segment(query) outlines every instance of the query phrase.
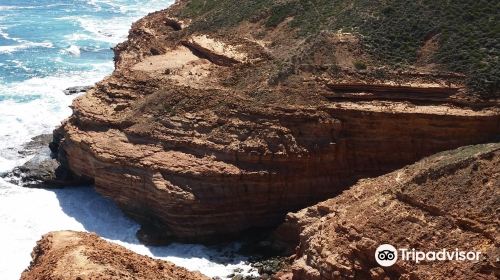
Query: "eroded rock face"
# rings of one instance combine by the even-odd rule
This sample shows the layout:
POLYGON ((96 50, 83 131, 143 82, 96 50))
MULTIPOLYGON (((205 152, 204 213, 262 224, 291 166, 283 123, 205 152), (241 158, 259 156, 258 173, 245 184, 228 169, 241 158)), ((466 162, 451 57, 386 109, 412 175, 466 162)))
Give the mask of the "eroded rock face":
MULTIPOLYGON (((244 23, 215 33, 203 34, 195 27, 197 18, 176 20, 186 1, 179 1, 170 9, 152 14, 134 24, 128 40, 115 48, 115 72, 73 103, 74 113, 58 132, 60 161, 78 177, 92 179, 98 192, 113 199, 127 213, 149 228, 168 237, 196 240, 235 234, 246 228, 276 226, 290 210, 296 210, 333 196, 359 178, 382 174, 436 152, 468 144, 486 142, 500 135, 500 113, 496 103, 489 103, 477 109, 465 100, 460 107, 450 105, 452 99, 461 97, 446 90, 440 96, 438 88, 445 89, 447 81, 434 75, 416 74, 399 77, 397 83, 407 92, 394 100, 377 94, 368 101, 357 101, 336 92, 332 85, 339 79, 325 76, 324 64, 330 64, 335 48, 347 53, 346 42, 335 39, 338 35, 325 33, 317 42, 291 40, 285 26, 268 32, 258 23, 244 23), (430 88, 433 99, 422 98, 430 88), (405 98, 409 95, 419 95, 417 99, 405 98), (258 40, 258 34, 268 34, 258 40)), ((347 75, 341 79, 343 84, 353 80, 367 84, 383 84, 387 81, 373 81, 347 75)), ((453 92, 459 92, 460 83, 453 77, 453 92)))
POLYGON ((78 279, 82 280, 93 279, 146 279, 155 280, 159 279, 174 280, 182 279, 191 280, 206 280, 210 279, 197 272, 190 272, 183 268, 177 267, 168 261, 157 260, 137 254, 122 247, 105 241, 94 234, 69 231, 50 232, 43 236, 34 249, 32 255, 33 259, 30 265, 21 275, 21 280, 62 279, 78 279))
POLYGON ((330 279, 405 279, 496 279, 500 276, 499 263, 499 228, 497 211, 500 207, 500 143, 464 147, 434 155, 407 167, 377 178, 363 180, 339 196, 287 216, 286 221, 276 232, 280 240, 294 246, 295 260, 288 278, 309 280, 330 279), (481 251, 480 261, 439 261, 415 263, 398 259, 395 265, 383 268, 375 262, 375 249, 382 244, 390 244, 398 248, 414 248, 423 252, 443 250, 481 251))

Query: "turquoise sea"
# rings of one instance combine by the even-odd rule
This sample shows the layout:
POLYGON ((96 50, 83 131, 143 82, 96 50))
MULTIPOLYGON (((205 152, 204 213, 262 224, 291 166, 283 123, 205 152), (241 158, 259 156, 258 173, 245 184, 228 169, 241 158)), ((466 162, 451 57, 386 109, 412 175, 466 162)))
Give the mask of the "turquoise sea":
POLYGON ((73 97, 65 97, 61 91, 70 86, 91 85, 113 71, 111 46, 125 40, 131 23, 150 12, 168 7, 173 0, 0 0, 0 171, 11 168, 16 162, 16 148, 31 137, 48 132, 64 118, 70 114, 68 107, 73 97))
MULTIPOLYGON (((31 158, 22 154, 23 145, 35 136, 50 132, 72 113, 69 106, 75 96, 67 96, 62 91, 68 87, 91 85, 113 72, 113 54, 111 47, 125 39, 131 23, 150 12, 168 7, 174 0, 0 0, 0 173, 6 173, 31 158)), ((139 253, 168 260, 192 270, 198 270, 211 277, 218 276, 224 279, 238 267, 247 272, 251 269, 243 257, 228 257, 240 246, 234 242, 219 250, 194 244, 174 244, 162 247, 146 247, 137 241, 135 234, 140 225, 124 216, 112 202, 95 193, 91 187, 68 188, 57 190, 30 189, 12 184, 0 178, 0 280, 19 279, 20 274, 30 263, 32 249, 43 234, 55 230, 74 230, 95 232, 104 238, 124 246, 139 253)))

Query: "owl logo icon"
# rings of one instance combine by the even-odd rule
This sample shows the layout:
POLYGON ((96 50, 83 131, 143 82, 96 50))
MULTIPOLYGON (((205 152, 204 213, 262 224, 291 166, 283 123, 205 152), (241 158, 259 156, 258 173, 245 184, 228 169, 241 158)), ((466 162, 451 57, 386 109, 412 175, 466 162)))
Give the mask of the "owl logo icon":
POLYGON ((393 246, 389 244, 383 244, 378 247, 375 252, 375 259, 376 261, 380 266, 387 267, 391 266, 395 264, 397 260, 397 249, 393 246))

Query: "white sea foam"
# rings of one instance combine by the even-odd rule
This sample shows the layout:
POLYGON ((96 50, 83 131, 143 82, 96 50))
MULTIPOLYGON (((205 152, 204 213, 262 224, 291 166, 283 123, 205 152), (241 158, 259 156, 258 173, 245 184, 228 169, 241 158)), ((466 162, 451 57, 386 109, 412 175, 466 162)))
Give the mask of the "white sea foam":
MULTIPOLYGON (((134 222, 125 217, 113 203, 97 194, 90 188, 70 188, 53 191, 24 188, 10 184, 0 179, 0 219, 2 226, 0 233, 0 279, 18 279, 22 270, 26 268, 31 260, 30 253, 37 240, 45 233, 55 230, 67 230, 92 231, 107 239, 144 255, 168 260, 192 270, 198 270, 209 276, 227 276, 237 267, 247 271, 251 268, 240 259, 233 260, 231 264, 224 264, 223 260, 219 262, 209 259, 223 254, 201 245, 191 245, 173 244, 169 246, 149 248, 138 243, 135 233, 139 226, 134 222)), ((39 94, 43 97, 26 103, 7 100, 0 102, 0 173, 7 171, 29 159, 21 157, 17 152, 20 147, 32 137, 44 133, 48 133, 66 117, 70 114, 69 105, 73 97, 64 95, 61 90, 74 85, 85 85, 99 80, 112 68, 111 64, 96 66, 101 72, 92 71, 76 75, 64 75, 41 78, 34 78, 23 82, 0 86, 0 92, 19 97, 30 94, 39 94)))
POLYGON ((101 10, 101 6, 97 4, 97 1, 95 0, 88 0, 87 3, 92 6, 97 10, 95 11, 99 11, 101 10))
POLYGON ((4 5, 0 5, 0 11, 7 11, 21 9, 34 9, 38 7, 34 6, 14 6, 4 5))
POLYGON ((9 35, 5 29, 7 28, 4 26, 0 26, 0 36, 1 36, 5 39, 12 40, 15 38, 11 38, 10 35, 10 33, 9 35))
MULTIPOLYGON (((125 14, 133 12, 134 13, 138 15, 143 15, 147 14, 152 11, 156 11, 161 10, 166 8, 165 1, 163 0, 152 0, 154 1, 150 1, 149 5, 143 5, 142 1, 136 1, 136 5, 120 5, 120 12, 125 14)), ((171 4, 175 1, 170 1, 170 5, 171 4)))
POLYGON ((99 41, 103 41, 111 43, 116 44, 123 41, 127 38, 128 30, 130 29, 130 25, 124 25, 123 22, 130 22, 129 18, 115 18, 104 20, 100 19, 96 19, 88 17, 78 17, 77 20, 82 28, 94 35, 99 41))
MULTIPOLYGON (((8 29, 16 26, 17 24, 10 23, 6 25, 0 25, 0 35, 5 39, 14 41, 20 43, 27 43, 29 42, 20 38, 14 37, 13 37, 8 33, 8 29)), ((0 22, 3 22, 3 20, 5 17, 0 16, 0 22)))
POLYGON ((78 33, 73 33, 71 34, 65 35, 64 37, 67 41, 71 42, 75 42, 85 40, 95 39, 93 37, 88 34, 78 33))
POLYGON ((75 45, 71 45, 71 46, 64 50, 64 52, 74 56, 80 56, 81 52, 79 47, 75 45))
MULTIPOLYGON (((35 243, 42 235, 50 231, 67 229, 94 232, 107 239, 122 245, 138 253, 158 258, 166 259, 192 270, 198 270, 209 276, 218 276, 224 278, 236 268, 241 268, 247 271, 251 268, 240 259, 230 260, 223 258, 224 252, 219 252, 201 245, 177 244, 162 247, 148 248, 138 243, 135 233, 139 226, 134 222, 126 218, 114 204, 96 193, 90 188, 70 188, 54 191, 24 188, 10 184, 0 178, 0 249, 0 280, 19 279, 20 272, 27 267, 31 259, 30 254, 35 243)), ((66 96, 61 92, 68 87, 78 85, 88 85, 100 80, 112 71, 113 63, 109 63, 93 65, 93 71, 50 75, 52 76, 32 78, 21 82, 5 83, 0 76, 0 173, 8 171, 30 159, 21 155, 17 152, 34 136, 50 132, 65 118, 71 114, 69 106, 74 96, 66 96)), ((96 40, 99 45, 108 43, 115 44, 126 39, 131 23, 149 12, 164 8, 173 2, 164 0, 136 1, 117 0, 113 1, 99 0, 88 0, 99 9, 112 6, 123 15, 106 19, 90 16, 68 17, 85 29, 66 36, 68 53, 77 54, 78 40, 96 40)), ((35 47, 54 48, 51 42, 32 42, 12 37, 5 28, 0 27, 0 36, 18 43, 14 46, 0 46, 0 52, 16 55, 16 52, 35 47)), ((234 251, 238 244, 234 244, 224 249, 228 251, 234 251)), ((56 56, 50 60, 64 62, 63 58, 56 56)), ((0 10, 15 9, 9 6, 0 6, 0 10)), ((16 66, 24 67, 22 63, 16 66)))
POLYGON ((137 224, 124 216, 118 208, 110 201, 95 193, 92 189, 87 187, 71 188, 51 191, 47 190, 22 188, 10 185, 0 179, 0 195, 2 199, 0 206, 0 219, 2 223, 2 229, 0 233, 0 247, 2 251, 0 255, 0 274, 5 280, 17 279, 24 268, 28 266, 31 259, 29 254, 37 241, 43 234, 55 230, 71 230, 95 232, 104 238, 142 254, 157 258, 168 260, 191 270, 198 270, 210 277, 219 276, 223 278, 232 273, 235 268, 240 268, 247 272, 252 268, 240 258, 235 258, 228 264, 223 263, 229 261, 223 256, 229 252, 234 251, 238 245, 234 244, 229 246, 221 253, 202 245, 174 244, 167 246, 149 248, 138 243, 135 233, 138 228, 137 224))
MULTIPOLYGON (((111 7, 111 9, 118 10, 127 5, 124 5, 124 3, 119 3, 124 1, 116 0, 87 0, 87 4, 94 7, 96 11, 101 11, 103 7, 101 6, 105 5, 109 7, 107 8, 111 7)), ((129 3, 126 4, 130 5, 129 3)), ((152 1, 147 1, 150 2, 152 1)))
MULTIPOLYGON (((141 254, 170 261, 191 270, 198 270, 210 277, 218 276, 224 278, 238 268, 247 272, 252 268, 241 258, 226 259, 227 252, 234 252, 237 248, 237 244, 232 244, 220 252, 202 245, 188 244, 174 244, 167 246, 149 248, 138 243, 135 234, 139 226, 134 222, 125 217, 115 204, 99 195, 90 188, 68 188, 54 191, 24 188, 10 184, 0 178, 0 219, 2 226, 0 233, 0 280, 18 279, 20 274, 28 265, 31 259, 30 253, 36 242, 45 233, 56 230, 71 230, 96 232, 100 236, 141 254)), ((0 85, 0 93, 20 97, 31 94, 38 94, 42 97, 29 102, 16 102, 12 100, 0 101, 0 173, 8 171, 30 159, 19 156, 18 151, 30 138, 44 133, 48 133, 72 112, 68 107, 73 97, 64 95, 61 91, 70 86, 90 84, 99 80, 112 69, 112 62, 94 67, 100 71, 35 78, 22 82, 6 85, 0 85)), ((250 272, 255 275, 256 271, 250 272)))
POLYGON ((161 0, 149 0, 147 4, 140 0, 131 1, 115 0, 87 0, 87 4, 94 7, 96 11, 100 11, 104 5, 121 12, 123 14, 132 14, 137 16, 136 18, 144 15, 150 12, 165 9, 166 7, 174 2, 173 0, 169 1, 161 0), (126 6, 124 2, 127 2, 126 6))
POLYGON ((39 47, 52 48, 53 44, 52 43, 48 41, 40 42, 32 42, 18 38, 13 37, 8 33, 7 29, 13 25, 7 26, 3 25, 1 26, 0 27, 0 36, 1 36, 5 39, 17 42, 19 44, 13 45, 6 45, 0 46, 0 54, 3 53, 11 53, 22 50, 35 47, 39 47))
MULTIPOLYGON (((122 42, 127 38, 128 32, 132 23, 148 13, 154 11, 166 8, 166 7, 175 1, 156 0, 148 1, 147 5, 142 1, 136 1, 136 4, 130 5, 132 4, 125 5, 118 3, 121 1, 92 0, 88 0, 88 4, 100 8, 103 4, 114 7, 123 14, 123 16, 107 19, 97 18, 90 16, 70 16, 62 17, 59 19, 78 22, 81 27, 91 34, 91 38, 110 43, 115 44, 122 42)), ((77 34, 82 38, 87 39, 89 38, 82 34, 77 34)))
MULTIPOLYGON (((19 60, 15 60, 16 59, 12 60, 6 60, 6 61, 11 63, 16 68, 21 69, 27 72, 30 71, 31 71, 31 69, 25 65, 25 63, 19 60)), ((4 65, 6 64, 2 64, 2 66, 4 65)))
POLYGON ((58 18, 60 20, 76 22, 89 34, 78 33, 64 36, 69 40, 73 41, 90 39, 109 43, 114 45, 123 41, 127 38, 127 35, 130 28, 130 24, 134 21, 129 17, 116 17, 108 19, 104 19, 87 16, 67 16, 58 18))
POLYGON ((16 6, 0 6, 0 11, 5 11, 12 10, 16 9, 16 6))
POLYGON ((18 149, 32 137, 45 133, 50 133, 52 129, 71 113, 69 106, 73 97, 64 95, 63 90, 71 86, 92 84, 103 78, 112 68, 112 62, 104 64, 99 64, 94 66, 96 70, 82 73, 64 74, 40 78, 34 78, 21 82, 6 84, 0 84, 0 95, 4 97, 12 96, 22 100, 24 96, 37 95, 41 97, 27 102, 16 102, 16 98, 9 98, 0 102, 0 172, 10 170, 16 165, 20 164, 25 159, 19 158, 18 149))
POLYGON ((11 53, 26 49, 38 47, 45 48, 53 48, 53 44, 52 43, 47 41, 43 42, 31 42, 23 40, 16 40, 22 44, 5 46, 0 46, 0 53, 11 53))

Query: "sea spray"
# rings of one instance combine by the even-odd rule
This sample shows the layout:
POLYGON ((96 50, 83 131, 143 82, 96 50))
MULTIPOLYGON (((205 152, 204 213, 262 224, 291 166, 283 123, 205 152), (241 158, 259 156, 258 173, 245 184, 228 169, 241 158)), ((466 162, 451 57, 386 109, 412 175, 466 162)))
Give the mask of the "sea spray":
MULTIPOLYGON (((112 72, 113 67, 111 46, 126 39, 131 23, 150 12, 165 8, 174 1, 163 0, 70 1, 66 0, 29 1, 0 0, 0 109, 0 173, 7 172, 29 160, 31 156, 21 152, 22 148, 32 137, 50 132, 71 113, 69 106, 75 96, 62 93, 66 88, 74 86, 85 86, 99 81, 112 72)), ((169 260, 188 269, 199 270, 206 275, 224 277, 232 273, 235 268, 247 273, 251 268, 242 257, 225 257, 233 254, 239 245, 232 243, 219 252, 202 245, 173 244, 169 246, 150 248, 139 244, 135 236, 138 224, 125 217, 115 204, 99 195, 89 187, 68 188, 56 190, 30 189, 11 184, 0 178, 0 221, 2 228, 0 235, 0 279, 18 279, 21 272, 30 264, 32 248, 41 235, 53 230, 66 230, 93 231, 105 238, 142 254, 169 260)))

